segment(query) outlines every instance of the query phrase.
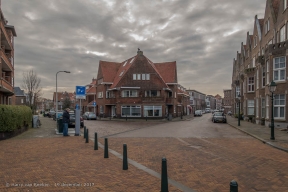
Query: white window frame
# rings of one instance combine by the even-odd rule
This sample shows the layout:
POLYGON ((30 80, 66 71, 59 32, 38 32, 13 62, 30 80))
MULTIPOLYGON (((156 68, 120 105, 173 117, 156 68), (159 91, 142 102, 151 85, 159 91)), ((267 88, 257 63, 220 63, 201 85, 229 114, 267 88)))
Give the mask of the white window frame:
POLYGON ((286 73, 286 56, 281 56, 283 57, 275 57, 273 60, 273 80, 276 81, 285 81, 286 73), (283 78, 281 78, 281 72, 284 73, 283 78), (277 73, 278 75, 276 80, 276 78, 275 74, 277 73), (282 61, 280 60, 283 59, 282 61))
POLYGON ((133 74, 133 80, 137 80, 137 74, 133 74))
POLYGON ((266 110, 265 112, 266 108, 266 104, 265 97, 262 97, 261 100, 261 118, 265 118, 266 114, 266 110))
POLYGON ((137 80, 141 80, 141 74, 137 74, 137 80))
POLYGON ((236 96, 236 97, 241 94, 240 91, 240 86, 236 86, 235 92, 236 96))
POLYGON ((287 7, 287 0, 283 0, 283 10, 285 11, 287 7))
POLYGON ((255 81, 256 85, 256 89, 259 89, 259 69, 257 69, 256 72, 256 83, 255 81))
POLYGON ((161 105, 159 106, 144 106, 143 109, 144 113, 144 117, 162 117, 162 107, 161 105))
POLYGON ((256 100, 256 117, 259 118, 259 99, 258 98, 254 99, 256 100))
POLYGON ((266 73, 264 65, 261 69, 262 75, 262 87, 265 87, 266 83, 266 73))
POLYGON ((142 80, 146 80, 146 74, 142 74, 142 80))
POLYGON ((274 95, 274 118, 277 119, 285 119, 285 108, 286 110, 285 102, 286 104, 285 94, 277 94, 279 95, 274 95), (280 112, 281 114, 281 109, 283 110, 283 114, 281 116, 280 112))
POLYGON ((121 117, 126 117, 126 116, 127 115, 127 117, 137 117, 141 117, 141 106, 139 105, 132 106, 128 105, 127 106, 125 105, 123 106, 121 106, 121 117), (129 109, 129 114, 125 114, 123 114, 123 109, 129 109), (138 111, 135 111, 136 110, 138 111))
POLYGON ((280 34, 278 35, 280 35, 279 40, 280 38, 280 42, 281 42, 285 41, 286 37, 286 32, 285 34, 286 27, 287 26, 283 25, 280 30, 280 34))
POLYGON ((270 83, 269 76, 269 67, 270 69, 269 64, 269 59, 266 63, 266 84, 269 84, 270 83))
POLYGON ((253 60, 252 67, 255 67, 255 57, 253 57, 253 60))
POLYGON ((103 98, 103 92, 98 92, 97 94, 97 98, 103 98))
POLYGON ((248 77, 248 83, 247 81, 248 85, 248 89, 247 92, 254 92, 255 88, 254 85, 255 87, 255 79, 256 78, 252 77, 248 77), (253 78, 253 82, 252 83, 252 78, 253 78))
POLYGON ((254 109, 255 111, 254 107, 255 108, 254 104, 254 100, 247 100, 247 115, 254 115, 254 109))
POLYGON ((146 80, 150 80, 150 74, 148 74, 150 73, 146 74, 146 80))
POLYGON ((145 97, 160 97, 160 91, 156 90, 147 90, 149 91, 145 91, 145 97), (156 91, 156 96, 155 94, 156 91), (152 94, 153 92, 153 96, 152 94))
POLYGON ((121 97, 138 97, 138 91, 136 90, 122 90, 121 95, 121 97))
POLYGON ((269 100, 270 96, 268 95, 266 95, 266 118, 269 119, 269 104, 270 98, 269 100))

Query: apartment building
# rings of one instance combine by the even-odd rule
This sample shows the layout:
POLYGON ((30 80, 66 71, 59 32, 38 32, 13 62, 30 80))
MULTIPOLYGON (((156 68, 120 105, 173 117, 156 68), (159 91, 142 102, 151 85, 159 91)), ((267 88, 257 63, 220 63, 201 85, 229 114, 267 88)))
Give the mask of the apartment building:
POLYGON ((287 0, 267 0, 266 3, 264 18, 260 18, 256 15, 254 20, 253 31, 251 34, 247 32, 246 40, 245 44, 241 42, 241 50, 237 54, 233 61, 232 89, 233 107, 234 113, 237 108, 237 101, 236 96, 240 94, 240 109, 243 114, 245 119, 249 118, 253 120, 255 123, 267 126, 271 123, 271 114, 272 106, 269 88, 271 81, 275 82, 277 86, 274 95, 274 114, 275 128, 286 128, 288 124, 288 113, 287 108, 288 102, 287 93, 287 69, 288 17, 288 13, 287 0))
POLYGON ((8 22, 4 16, 3 12, 2 11, 1 0, 0 3, 0 37, 1 35, 0 42, 0 48, 1 46, 0 55, 1 58, 0 63, 0 73, 1 71, 0 78, 0 104, 7 104, 9 105, 14 104, 12 98, 14 94, 14 37, 16 37, 16 32, 14 26, 10 25, 8 25, 8 22))
POLYGON ((196 110, 205 110, 206 108, 206 96, 205 94, 200 92, 196 90, 187 90, 188 93, 190 98, 189 97, 190 103, 191 108, 192 107, 194 113, 195 111, 196 110))
POLYGON ((97 93, 96 97, 97 107, 97 114, 107 116, 105 117, 132 118, 163 118, 169 115, 175 117, 188 114, 191 110, 189 103, 189 95, 183 87, 177 83, 177 67, 176 62, 154 63, 150 59, 143 55, 143 51, 138 50, 137 55, 120 63, 114 62, 100 61, 97 78, 97 93))
POLYGON ((216 101, 216 108, 214 109, 218 110, 222 110, 223 108, 223 101, 222 97, 218 94, 214 96, 216 101))
POLYGON ((210 110, 215 110, 216 108, 216 100, 214 96, 212 95, 206 95, 206 107, 212 109, 210 110))
POLYGON ((224 94, 223 103, 224 112, 227 113, 229 111, 233 112, 232 111, 232 105, 231 107, 232 103, 232 99, 231 95, 232 91, 231 89, 225 89, 223 90, 224 94))

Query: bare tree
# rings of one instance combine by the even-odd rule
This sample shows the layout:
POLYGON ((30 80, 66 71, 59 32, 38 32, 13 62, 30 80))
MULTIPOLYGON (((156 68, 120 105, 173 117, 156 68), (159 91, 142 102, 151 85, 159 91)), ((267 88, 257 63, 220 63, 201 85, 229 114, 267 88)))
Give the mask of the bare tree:
POLYGON ((37 102, 38 100, 41 95, 41 88, 40 86, 41 80, 37 75, 37 73, 32 70, 31 70, 27 72, 23 72, 23 83, 22 87, 28 95, 28 104, 32 110, 34 115, 36 108, 37 102))

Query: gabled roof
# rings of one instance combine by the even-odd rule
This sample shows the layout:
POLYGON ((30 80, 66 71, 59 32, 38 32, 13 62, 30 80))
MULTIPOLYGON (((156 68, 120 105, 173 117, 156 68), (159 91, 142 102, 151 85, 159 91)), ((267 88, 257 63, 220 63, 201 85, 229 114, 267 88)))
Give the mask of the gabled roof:
POLYGON ((25 96, 24 91, 25 90, 21 90, 20 87, 14 87, 14 90, 15 96, 25 96))
POLYGON ((121 64, 120 63, 104 61, 100 61, 99 66, 98 74, 98 78, 104 77, 103 78, 103 82, 113 82, 114 79, 116 75, 121 64))
POLYGON ((145 56, 144 56, 142 51, 138 51, 136 56, 135 56, 124 61, 120 63, 112 62, 100 61, 98 73, 98 77, 96 78, 101 79, 99 78, 103 77, 103 82, 113 82, 113 83, 110 88, 114 88, 118 87, 121 80, 129 70, 136 62, 141 61, 141 64, 142 63, 147 66, 151 66, 150 70, 153 70, 158 76, 160 80, 167 89, 169 87, 165 84, 168 83, 177 83, 177 76, 176 61, 172 62, 158 63, 154 63, 151 61, 145 56))
POLYGON ((172 62, 160 63, 155 63, 155 67, 156 67, 158 71, 161 75, 165 83, 177 83, 177 74, 176 61, 172 62))

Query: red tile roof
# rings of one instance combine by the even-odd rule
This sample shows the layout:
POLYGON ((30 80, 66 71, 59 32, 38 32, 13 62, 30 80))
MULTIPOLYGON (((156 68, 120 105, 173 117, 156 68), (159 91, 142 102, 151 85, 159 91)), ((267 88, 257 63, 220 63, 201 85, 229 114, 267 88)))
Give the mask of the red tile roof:
POLYGON ((172 62, 160 63, 155 63, 155 65, 157 69, 161 75, 164 80, 165 83, 177 83, 177 74, 176 61, 172 62))
POLYGON ((119 63, 114 62, 100 61, 99 66, 98 75, 98 79, 102 77, 103 77, 103 82, 113 82, 114 79, 116 75, 121 64, 119 63))

